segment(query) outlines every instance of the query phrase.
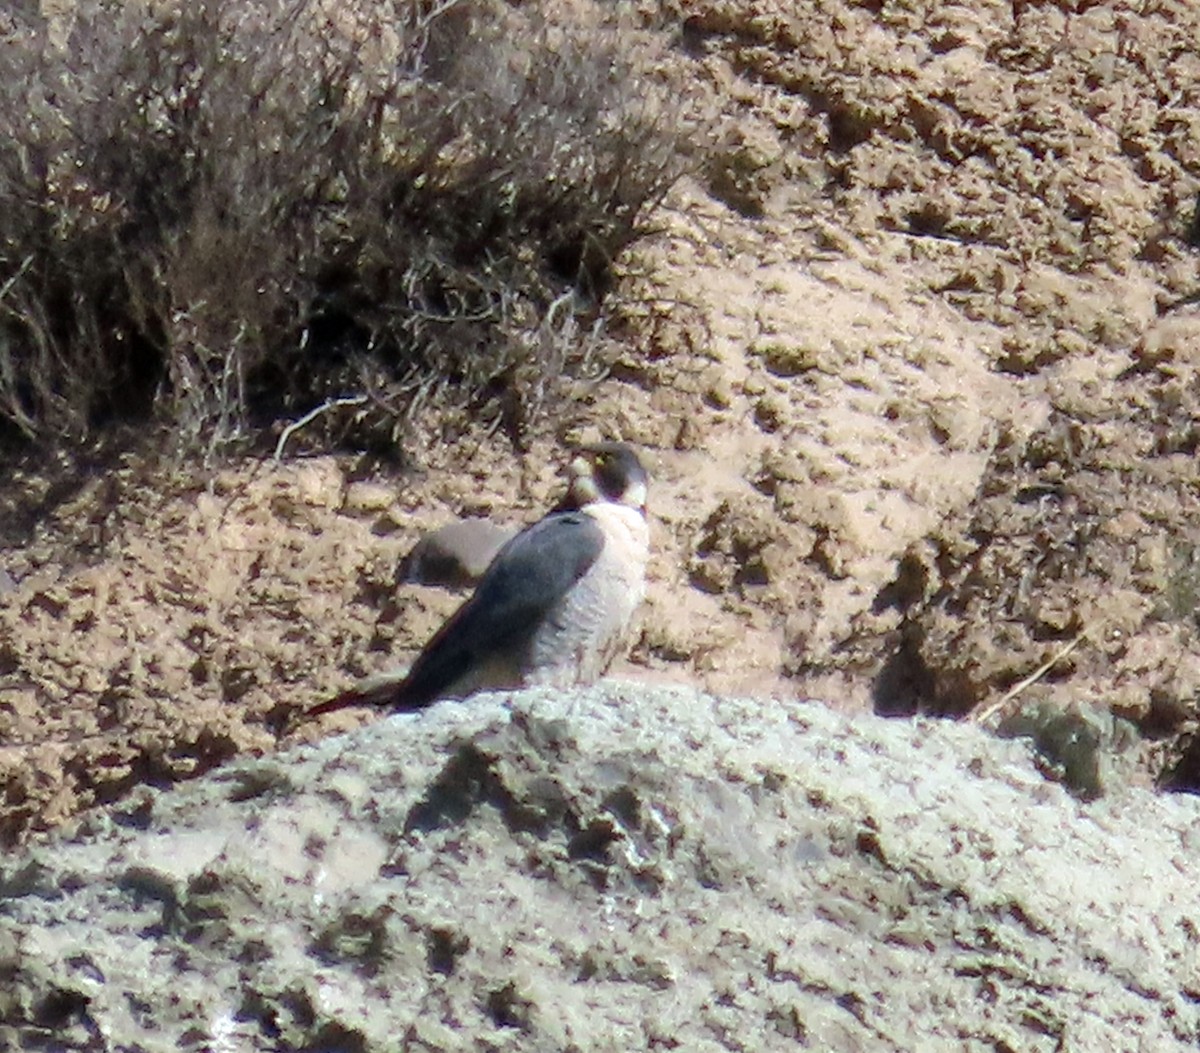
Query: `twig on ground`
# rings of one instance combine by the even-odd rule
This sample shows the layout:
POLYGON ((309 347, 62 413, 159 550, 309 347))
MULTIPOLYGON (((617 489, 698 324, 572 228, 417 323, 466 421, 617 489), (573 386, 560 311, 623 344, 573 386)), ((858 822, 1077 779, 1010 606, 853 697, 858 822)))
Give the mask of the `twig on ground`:
POLYGON ((311 422, 319 416, 333 408, 362 405, 368 401, 368 395, 358 395, 330 399, 318 406, 302 417, 288 425, 282 430, 274 452, 274 459, 277 463, 281 460, 286 443, 293 433, 311 422))
POLYGON ((1073 652, 1086 637, 1088 630, 1086 626, 1069 642, 1029 675, 1017 683, 994 702, 972 714, 971 718, 973 722, 982 723, 1003 709, 1012 699, 1046 675, 1053 667, 1073 652))

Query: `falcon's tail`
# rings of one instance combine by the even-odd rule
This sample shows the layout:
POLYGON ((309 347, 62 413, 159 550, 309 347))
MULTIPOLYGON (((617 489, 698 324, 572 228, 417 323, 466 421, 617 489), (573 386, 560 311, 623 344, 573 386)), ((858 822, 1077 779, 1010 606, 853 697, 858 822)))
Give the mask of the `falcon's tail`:
POLYGON ((403 698, 402 688, 408 673, 390 672, 371 677, 349 689, 308 709, 304 715, 304 719, 314 719, 327 713, 358 706, 366 706, 384 708, 399 704, 403 698))

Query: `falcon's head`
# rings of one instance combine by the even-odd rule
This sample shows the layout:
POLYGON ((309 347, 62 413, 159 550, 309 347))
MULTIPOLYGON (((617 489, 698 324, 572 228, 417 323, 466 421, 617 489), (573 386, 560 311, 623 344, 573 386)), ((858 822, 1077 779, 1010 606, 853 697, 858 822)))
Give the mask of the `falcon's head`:
POLYGON ((578 455, 570 464, 567 471, 569 486, 563 507, 576 509, 597 501, 606 501, 644 511, 649 479, 646 471, 633 447, 622 442, 607 442, 579 448, 578 455))

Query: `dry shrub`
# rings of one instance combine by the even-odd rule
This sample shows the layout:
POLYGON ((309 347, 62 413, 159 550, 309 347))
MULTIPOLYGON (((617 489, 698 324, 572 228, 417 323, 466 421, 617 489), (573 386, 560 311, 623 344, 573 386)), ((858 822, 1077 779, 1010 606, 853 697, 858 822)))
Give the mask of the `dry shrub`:
POLYGON ((424 399, 501 416, 515 434, 559 389, 558 380, 591 368, 589 338, 617 253, 641 233, 646 212, 679 173, 658 87, 622 56, 614 24, 556 25, 539 3, 511 6, 489 0, 300 0, 80 1, 68 24, 54 25, 12 14, 0 46, 0 419, 31 440, 82 438, 113 421, 164 419, 188 449, 218 447, 270 419, 302 412, 330 397, 366 392, 370 402, 356 416, 397 433, 424 399))

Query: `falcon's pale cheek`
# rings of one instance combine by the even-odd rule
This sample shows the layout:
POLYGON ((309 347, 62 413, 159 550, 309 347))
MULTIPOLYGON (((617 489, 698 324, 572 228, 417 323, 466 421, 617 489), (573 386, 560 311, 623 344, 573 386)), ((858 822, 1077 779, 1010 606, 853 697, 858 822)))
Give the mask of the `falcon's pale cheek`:
POLYGON ((645 507, 647 496, 647 488, 645 484, 639 481, 630 484, 622 496, 621 503, 637 509, 641 509, 645 507))

